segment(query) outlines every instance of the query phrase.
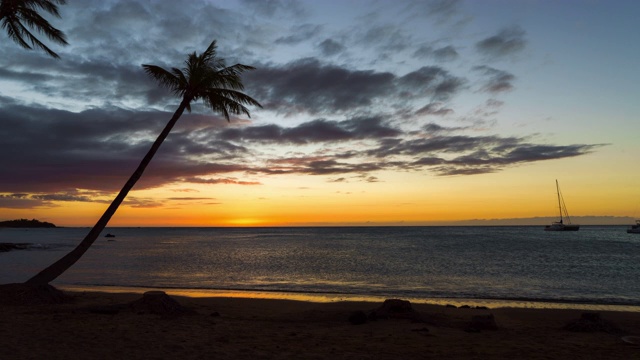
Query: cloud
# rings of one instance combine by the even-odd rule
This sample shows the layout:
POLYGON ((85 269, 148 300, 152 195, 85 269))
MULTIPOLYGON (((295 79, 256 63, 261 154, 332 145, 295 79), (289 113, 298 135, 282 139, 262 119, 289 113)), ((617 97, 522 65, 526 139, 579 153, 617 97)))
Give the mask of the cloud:
POLYGON ((512 90, 514 88, 512 82, 516 79, 514 75, 508 72, 483 65, 474 67, 473 70, 480 72, 484 75, 487 80, 486 81, 482 88, 483 91, 491 93, 498 93, 512 90))
MULTIPOLYGON (((358 175, 366 182, 380 181, 377 172, 385 170, 430 172, 439 175, 465 175, 499 171, 505 168, 535 162, 585 155, 602 146, 582 144, 564 145, 537 144, 526 138, 491 136, 471 136, 464 134, 465 127, 445 126, 431 122, 418 129, 406 130, 391 116, 354 116, 338 120, 316 119, 288 127, 274 124, 254 125, 243 123, 228 124, 220 118, 198 115, 185 115, 167 139, 134 190, 193 183, 212 184, 261 185, 260 181, 244 179, 259 174, 273 176, 288 174, 330 176, 334 180, 358 175), (285 154, 272 150, 285 145, 296 151, 285 154)), ((22 208, 52 206, 61 202, 78 201, 104 202, 110 200, 110 194, 118 190, 136 167, 171 113, 159 111, 134 111, 117 108, 92 109, 76 113, 20 104, 7 98, 0 98, 0 115, 3 119, 0 135, 4 140, 0 145, 0 169, 5 169, 0 177, 0 207, 22 208)), ((163 201, 132 197, 126 204, 138 207, 158 207, 163 201)), ((430 112, 443 111, 438 103, 433 103, 430 112)))
POLYGON ((188 183, 205 184, 224 184, 229 185, 227 184, 244 185, 262 185, 262 183, 257 181, 245 181, 239 180, 235 178, 214 178, 212 179, 208 178, 191 177, 187 178, 184 178, 183 181, 188 183))
POLYGON ((351 70, 334 65, 323 65, 317 59, 308 58, 295 61, 282 66, 274 66, 262 65, 255 71, 249 73, 245 76, 247 85, 247 92, 262 102, 264 108, 284 112, 298 112, 303 111, 312 114, 330 113, 351 111, 357 108, 371 106, 374 99, 382 97, 393 87, 394 74, 367 70, 351 70))
POLYGON ((429 18, 434 18, 438 24, 446 23, 451 21, 459 15, 459 6, 461 2, 460 0, 424 0, 422 1, 413 1, 408 3, 407 7, 407 11, 412 14, 429 18))
POLYGON ((414 57, 422 59, 427 59, 432 58, 441 63, 454 61, 458 59, 460 55, 454 47, 450 45, 438 48, 434 48, 428 45, 423 45, 417 49, 413 54, 414 57))
MULTIPOLYGON (((149 189, 164 186, 186 192, 195 184, 259 186, 261 177, 287 174, 325 176, 328 181, 382 181, 385 170, 431 173, 438 175, 469 175, 500 171, 513 166, 589 154, 604 144, 539 144, 531 138, 491 135, 488 130, 454 125, 465 121, 457 96, 479 89, 471 95, 482 104, 475 117, 493 115, 503 103, 492 98, 514 88, 515 74, 485 65, 470 69, 450 66, 466 49, 453 37, 430 40, 401 23, 414 24, 416 20, 440 23, 460 19, 459 0, 414 1, 394 9, 393 18, 381 14, 379 2, 356 24, 334 26, 307 17, 306 3, 290 0, 244 0, 219 6, 209 1, 88 1, 64 6, 63 25, 72 45, 60 50, 61 61, 53 61, 36 52, 27 52, 11 44, 0 43, 0 120, 0 190, 0 207, 25 208, 58 206, 62 202, 105 202, 125 183, 177 107, 178 101, 147 77, 139 64, 150 63, 169 68, 183 64, 185 54, 202 50, 214 39, 219 39, 219 53, 231 63, 240 62, 258 67, 243 76, 246 92, 266 106, 250 121, 233 118, 230 125, 218 115, 209 115, 201 104, 193 104, 193 114, 184 114, 155 157, 134 190, 149 189), (479 87, 471 89, 467 75, 481 78, 479 87)), ((487 60, 516 55, 527 46, 526 32, 514 26, 477 42, 475 49, 487 60)), ((126 203, 137 207, 157 207, 168 201, 200 201, 195 198, 151 199, 131 196, 126 203)))
POLYGON ((476 49, 483 55, 491 57, 504 57, 518 53, 526 47, 527 41, 525 38, 525 31, 517 26, 506 28, 498 32, 498 34, 492 36, 484 39, 476 43, 476 49))
POLYGON ((305 14, 305 10, 298 1, 290 0, 241 0, 247 9, 252 9, 262 15, 271 16, 277 15, 278 13, 295 15, 299 17, 305 14))
POLYGON ((225 141, 233 141, 250 142, 257 141, 265 143, 296 144, 304 144, 324 142, 337 142, 361 139, 374 139, 401 135, 401 131, 386 124, 381 117, 359 117, 342 121, 332 121, 324 119, 313 120, 294 127, 287 128, 273 124, 240 128, 223 129, 219 134, 219 138, 225 141))
POLYGON ((294 45, 308 40, 313 38, 321 32, 322 26, 318 25, 306 24, 296 26, 291 29, 291 35, 280 37, 275 40, 275 43, 280 44, 294 45))
POLYGON ((447 100, 460 91, 465 83, 465 79, 453 76, 443 68, 435 66, 426 66, 409 73, 399 78, 398 82, 405 92, 414 98, 430 97, 435 100, 447 100))
POLYGON ((323 55, 328 56, 333 56, 343 52, 346 50, 346 47, 342 44, 332 39, 326 39, 318 45, 323 55))
POLYGON ((450 115, 454 113, 453 109, 448 108, 444 108, 442 103, 438 102, 430 103, 419 109, 414 113, 417 115, 428 115, 443 116, 450 115))

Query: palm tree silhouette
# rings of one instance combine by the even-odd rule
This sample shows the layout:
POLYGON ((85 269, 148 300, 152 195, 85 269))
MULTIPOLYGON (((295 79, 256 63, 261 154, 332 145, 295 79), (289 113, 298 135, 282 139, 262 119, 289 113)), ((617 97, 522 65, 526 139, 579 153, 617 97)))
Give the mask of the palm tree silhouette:
POLYGON ((67 0, 0 0, 0 20, 2 28, 5 29, 10 39, 27 49, 40 48, 53 58, 59 58, 59 55, 50 49, 35 36, 32 32, 34 30, 44 35, 54 42, 63 45, 68 45, 65 34, 54 27, 38 13, 38 10, 43 10, 59 18, 58 5, 64 5, 67 0))
POLYGON ((224 59, 218 58, 216 54, 216 41, 214 40, 205 51, 199 55, 195 52, 189 54, 183 69, 173 68, 169 71, 154 65, 142 65, 147 74, 158 81, 160 85, 169 89, 176 95, 182 98, 181 103, 142 161, 102 216, 84 239, 75 249, 53 264, 25 282, 29 285, 40 285, 47 284, 59 276, 81 258, 81 257, 97 238, 126 196, 138 180, 169 133, 185 110, 191 111, 190 105, 192 101, 202 100, 206 106, 215 112, 221 112, 229 122, 229 114, 250 114, 245 105, 261 106, 257 101, 242 92, 244 88, 240 76, 244 71, 255 69, 250 66, 239 64, 226 67, 224 59))

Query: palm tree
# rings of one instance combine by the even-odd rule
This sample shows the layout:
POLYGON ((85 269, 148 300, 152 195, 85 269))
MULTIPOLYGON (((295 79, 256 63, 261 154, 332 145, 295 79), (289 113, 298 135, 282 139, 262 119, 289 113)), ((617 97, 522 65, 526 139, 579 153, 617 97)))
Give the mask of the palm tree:
POLYGON ((0 0, 0 20, 2 28, 5 29, 10 39, 27 49, 40 48, 53 58, 59 58, 59 55, 50 49, 35 36, 28 28, 34 29, 38 32, 44 35, 54 42, 63 45, 68 45, 65 34, 54 27, 38 13, 38 10, 43 10, 59 18, 58 5, 64 5, 67 0, 0 0))
POLYGON ((138 180, 169 133, 185 110, 191 111, 190 105, 192 101, 202 100, 206 106, 215 112, 221 112, 228 122, 230 114, 250 114, 245 105, 261 106, 256 100, 241 92, 244 88, 240 76, 244 71, 255 69, 250 66, 239 64, 231 66, 226 66, 224 60, 216 56, 216 41, 212 41, 206 51, 199 55, 196 52, 189 54, 183 69, 173 68, 169 71, 154 65, 142 65, 147 74, 158 81, 160 85, 169 89, 182 99, 178 108, 169 121, 135 171, 102 216, 81 243, 68 254, 30 279, 25 282, 29 285, 44 285, 52 281, 74 264, 81 257, 97 238, 126 196, 138 180))

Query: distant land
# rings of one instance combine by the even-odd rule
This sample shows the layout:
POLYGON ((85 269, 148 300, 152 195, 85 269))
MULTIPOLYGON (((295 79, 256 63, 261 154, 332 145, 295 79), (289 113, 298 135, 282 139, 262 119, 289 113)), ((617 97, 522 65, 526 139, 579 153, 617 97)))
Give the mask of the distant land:
MULTIPOLYGON (((353 226, 546 226, 560 219, 557 217, 532 217, 530 218, 514 218, 492 219, 475 219, 461 220, 439 221, 406 221, 384 222, 375 222, 371 221, 367 222, 329 223, 322 222, 285 224, 284 226, 310 226, 314 227, 353 226)), ((571 216, 571 223, 580 225, 591 226, 603 225, 606 226, 614 225, 619 226, 630 226, 636 224, 636 218, 625 216, 571 216)))
MULTIPOLYGON (((475 219, 451 222, 450 225, 465 226, 498 226, 521 225, 541 226, 551 224, 551 222, 558 221, 558 217, 535 217, 531 218, 518 218, 496 219, 475 219)), ((631 217, 605 216, 571 216, 571 223, 582 225, 630 225, 635 224, 635 219, 631 217)))
POLYGON ((24 219, 16 219, 18 220, 0 221, 0 228, 4 227, 5 228, 56 228, 56 225, 48 222, 42 222, 38 220, 34 219, 30 220, 24 219))

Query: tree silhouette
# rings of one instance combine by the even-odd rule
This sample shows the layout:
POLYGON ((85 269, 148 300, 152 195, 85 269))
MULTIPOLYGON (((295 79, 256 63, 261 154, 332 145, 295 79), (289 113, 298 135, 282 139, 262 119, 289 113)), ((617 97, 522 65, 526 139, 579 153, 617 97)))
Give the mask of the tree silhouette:
POLYGON ((40 285, 47 284, 59 276, 80 259, 97 238, 140 177, 167 136, 185 110, 191 111, 190 105, 192 101, 202 100, 206 106, 215 112, 222 113, 228 122, 230 114, 250 114, 245 105, 261 106, 257 101, 242 92, 244 88, 240 75, 245 71, 255 69, 250 66, 239 64, 226 67, 224 59, 218 58, 216 54, 216 41, 214 40, 200 56, 196 52, 189 54, 183 69, 173 68, 169 71, 154 65, 142 65, 147 74, 158 81, 160 85, 169 89, 182 100, 179 106, 142 161, 102 216, 84 239, 76 248, 59 260, 25 282, 29 285, 40 285))
POLYGON ((64 5, 67 0, 0 0, 0 22, 2 27, 10 38, 24 48, 28 49, 39 48, 43 50, 52 57, 59 58, 59 55, 52 50, 39 40, 32 32, 34 30, 44 35, 52 41, 62 45, 68 45, 65 34, 54 27, 38 13, 39 9, 45 11, 59 18, 58 5, 64 5))

